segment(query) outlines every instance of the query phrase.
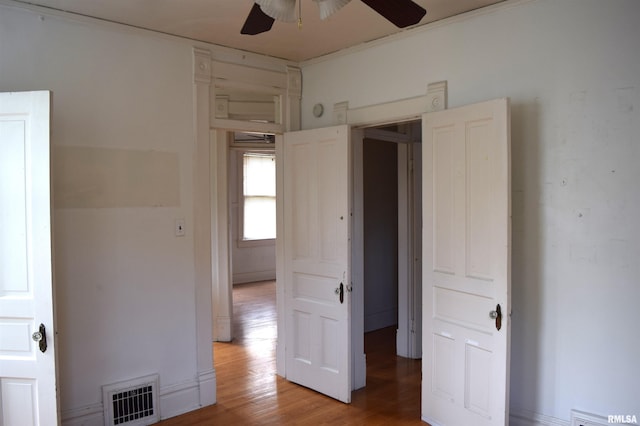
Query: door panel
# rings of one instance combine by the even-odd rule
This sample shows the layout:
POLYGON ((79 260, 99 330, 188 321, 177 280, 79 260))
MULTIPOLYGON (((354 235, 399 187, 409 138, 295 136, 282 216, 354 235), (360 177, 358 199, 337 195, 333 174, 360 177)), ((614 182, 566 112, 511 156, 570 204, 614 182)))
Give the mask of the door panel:
POLYGON ((55 349, 53 314, 51 247, 49 132, 50 92, 0 93, 0 390, 0 422, 3 426, 56 424, 58 417, 56 390, 55 349), (44 324, 47 347, 44 353, 32 338, 33 333, 39 332, 40 324, 44 324))
POLYGON ((286 378, 345 402, 350 402, 351 386, 350 300, 349 291, 350 269, 349 246, 350 218, 350 160, 349 127, 342 126, 285 134, 283 147, 284 187, 284 260, 286 340, 285 371, 286 378))
POLYGON ((423 115, 423 257, 424 261, 423 282, 424 330, 422 418, 434 425, 505 425, 508 421, 508 394, 510 307, 510 165, 509 104, 507 98, 423 115), (497 321, 489 315, 498 305, 502 308, 501 328, 497 330, 497 321))

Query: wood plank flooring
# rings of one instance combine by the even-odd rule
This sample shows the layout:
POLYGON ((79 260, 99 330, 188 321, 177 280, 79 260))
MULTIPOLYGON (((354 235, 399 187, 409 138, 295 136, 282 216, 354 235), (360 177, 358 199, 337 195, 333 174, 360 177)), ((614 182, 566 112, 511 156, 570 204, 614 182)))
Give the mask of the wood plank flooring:
POLYGON ((365 334, 365 351, 367 355, 367 387, 352 393, 352 404, 344 404, 306 388, 289 382, 276 375, 275 360, 276 328, 275 281, 237 285, 234 289, 234 328, 236 337, 232 343, 214 343, 214 360, 217 378, 217 404, 160 422, 161 426, 214 425, 426 425, 420 418, 420 384, 421 370, 420 361, 402 358, 395 356, 395 326, 365 334))

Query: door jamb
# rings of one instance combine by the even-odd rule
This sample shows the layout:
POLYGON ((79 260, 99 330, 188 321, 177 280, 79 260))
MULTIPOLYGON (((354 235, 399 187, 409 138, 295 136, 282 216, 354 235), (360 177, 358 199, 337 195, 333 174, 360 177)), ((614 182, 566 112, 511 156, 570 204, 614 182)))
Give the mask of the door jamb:
MULTIPOLYGON (((355 135, 354 130, 394 123, 401 123, 411 121, 421 121, 424 113, 433 112, 447 108, 447 81, 428 84, 427 95, 395 101, 350 109, 347 102, 334 103, 333 120, 334 125, 347 124, 352 126, 352 143, 355 148, 362 144, 362 138, 355 135)), ((353 364, 352 370, 356 378, 360 378, 360 382, 354 379, 354 389, 358 389, 358 383, 363 385, 366 377, 366 356, 364 352, 364 298, 359 299, 357 295, 363 295, 363 292, 357 290, 364 288, 364 274, 363 257, 352 257, 352 283, 354 290, 352 294, 354 298, 352 308, 352 342, 353 364), (365 375, 361 379, 360 375, 365 375)), ((354 216, 353 231, 357 230, 361 226, 362 216, 358 216, 358 199, 354 197, 354 216)), ((362 235, 353 234, 352 247, 356 250, 363 247, 362 235)), ((423 338, 422 324, 419 324, 420 332, 415 334, 423 338)), ((421 300, 414 300, 414 303, 421 304, 421 300)), ((354 196, 359 192, 353 191, 354 196)), ((413 295, 417 294, 414 288, 413 295)))

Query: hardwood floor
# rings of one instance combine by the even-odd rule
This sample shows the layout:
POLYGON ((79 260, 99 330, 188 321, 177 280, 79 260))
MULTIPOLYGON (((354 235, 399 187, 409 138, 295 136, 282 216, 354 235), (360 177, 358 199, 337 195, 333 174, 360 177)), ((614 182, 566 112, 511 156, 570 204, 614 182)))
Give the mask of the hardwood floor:
POLYGON ((217 404, 160 422, 164 426, 207 425, 329 425, 426 425, 420 418, 420 382, 421 372, 420 361, 402 358, 395 356, 395 326, 365 334, 365 351, 367 355, 367 387, 352 393, 352 404, 344 404, 306 388, 289 382, 276 375, 275 360, 276 329, 275 282, 264 282, 239 285, 234 288, 234 328, 236 337, 232 343, 214 343, 214 359, 217 377, 217 404))

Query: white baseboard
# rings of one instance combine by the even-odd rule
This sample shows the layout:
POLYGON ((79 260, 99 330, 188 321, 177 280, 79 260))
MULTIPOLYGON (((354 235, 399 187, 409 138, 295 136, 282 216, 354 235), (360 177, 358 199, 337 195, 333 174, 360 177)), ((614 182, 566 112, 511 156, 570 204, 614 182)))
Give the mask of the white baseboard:
POLYGON ((523 409, 516 409, 510 408, 509 425, 512 426, 570 426, 570 422, 531 411, 523 409))
POLYGON ((200 406, 202 407, 211 405, 215 404, 217 400, 216 385, 216 373, 215 369, 211 369, 211 370, 200 372, 198 376, 199 383, 200 401, 200 406))
POLYGON ((67 426, 104 426, 104 419, 103 406, 102 402, 97 404, 93 404, 81 407, 62 411, 61 415, 62 425, 67 426))
MULTIPOLYGON (((509 422, 509 426, 569 426, 570 422, 522 409, 510 409, 509 422)), ((422 416, 422 420, 433 426, 440 426, 439 424, 431 419, 427 416, 422 416)))
POLYGON ((254 282, 274 280, 276 279, 276 271, 274 268, 273 270, 259 271, 248 272, 238 273, 234 273, 232 279, 233 284, 238 284, 254 282))
POLYGON ((194 380, 191 380, 171 385, 161 388, 159 397, 160 411, 160 418, 165 419, 179 415, 200 408, 199 387, 199 383, 194 380))
POLYGON ((432 419, 431 419, 427 416, 422 416, 421 419, 423 422, 427 423, 431 426, 441 426, 440 424, 436 422, 432 419))
POLYGON ((214 318, 214 323, 215 325, 213 339, 214 341, 223 342, 230 342, 232 339, 232 322, 230 316, 218 316, 214 318))
MULTIPOLYGON (((213 405, 216 401, 216 377, 215 370, 210 370, 199 374, 198 380, 191 380, 166 386, 160 388, 159 399, 160 418, 165 419, 189 412, 207 405, 213 405)), ((62 426, 104 426, 103 403, 97 403, 61 411, 62 426)))

